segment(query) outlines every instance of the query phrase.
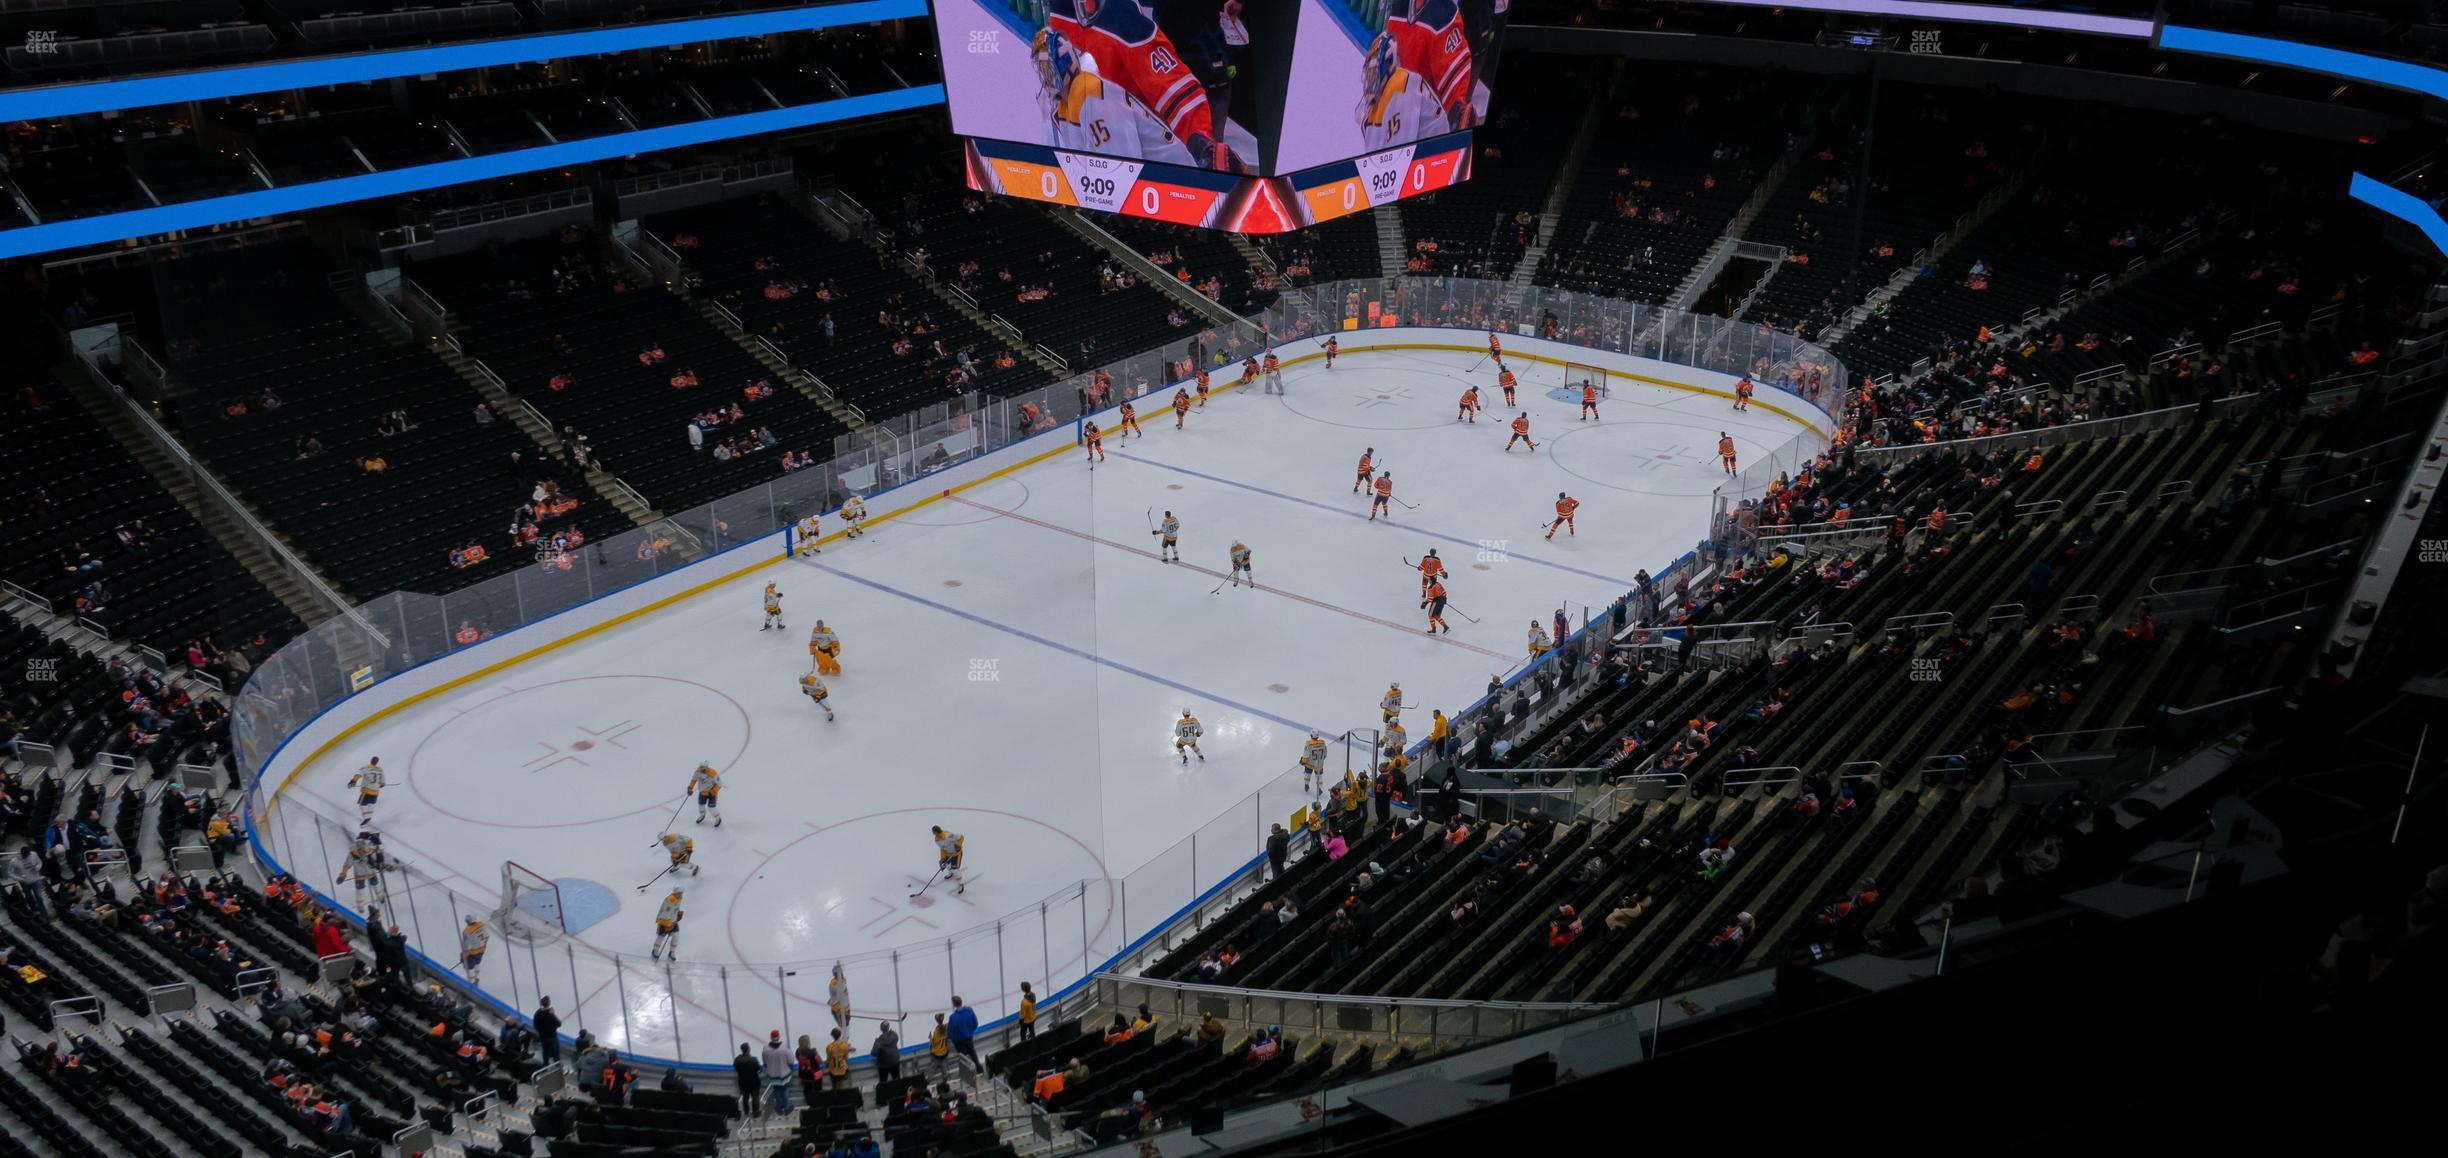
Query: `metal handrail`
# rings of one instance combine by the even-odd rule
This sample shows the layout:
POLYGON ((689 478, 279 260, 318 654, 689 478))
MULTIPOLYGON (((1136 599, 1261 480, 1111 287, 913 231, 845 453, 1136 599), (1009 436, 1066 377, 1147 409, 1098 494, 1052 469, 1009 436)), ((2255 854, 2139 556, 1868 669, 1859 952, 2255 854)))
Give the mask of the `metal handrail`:
POLYGON ((1597 1011, 1611 1008, 1610 1004, 1589 1002, 1526 1002, 1392 997, 1370 994, 1321 993, 1253 989, 1099 972, 1091 979, 1100 984, 1130 985, 1189 994, 1202 994, 1248 1000, 1275 1000, 1321 1002, 1344 1005, 1449 1009, 1497 1009, 1513 1011, 1570 1013, 1597 1011))

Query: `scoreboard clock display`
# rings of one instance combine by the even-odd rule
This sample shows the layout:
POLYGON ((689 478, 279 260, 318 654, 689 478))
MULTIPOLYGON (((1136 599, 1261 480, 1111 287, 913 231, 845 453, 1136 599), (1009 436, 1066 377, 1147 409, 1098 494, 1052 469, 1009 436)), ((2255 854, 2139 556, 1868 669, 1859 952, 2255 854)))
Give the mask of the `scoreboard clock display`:
POLYGON ((967 184, 984 192, 1192 226, 1246 233, 1280 233, 1453 186, 1470 177, 1471 134, 1466 130, 1278 177, 1254 177, 989 139, 965 141, 967 184))

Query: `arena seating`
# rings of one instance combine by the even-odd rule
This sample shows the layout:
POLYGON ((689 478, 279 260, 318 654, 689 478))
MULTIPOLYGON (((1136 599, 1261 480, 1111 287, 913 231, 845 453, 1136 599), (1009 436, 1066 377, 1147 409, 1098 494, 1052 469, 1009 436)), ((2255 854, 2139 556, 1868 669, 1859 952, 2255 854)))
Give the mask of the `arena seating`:
POLYGON ((734 311, 751 332, 765 336, 796 363, 809 369, 876 421, 971 391, 1010 395, 1042 385, 1049 375, 935 296, 913 276, 856 242, 841 241, 776 198, 764 197, 746 204, 731 202, 663 216, 649 223, 659 236, 676 245, 704 284, 701 289, 734 311), (962 370, 955 358, 966 353, 974 370, 962 370), (832 340, 823 333, 827 317, 835 326, 832 340), (901 324, 887 326, 886 313, 901 324), (947 354, 931 353, 938 342, 947 354), (908 353, 895 352, 906 341, 908 353))
POLYGON ((1500 281, 1508 279, 1526 247, 1575 126, 1585 112, 1599 66, 1565 59, 1530 58, 1516 62, 1530 66, 1501 71, 1505 99, 1473 136, 1474 162, 1470 180, 1459 187, 1399 201, 1406 238, 1410 273, 1459 275, 1500 281))
POLYGON ((1256 241, 1292 284, 1302 286, 1339 280, 1377 277, 1388 271, 1382 271, 1377 226, 1366 214, 1356 214, 1304 229, 1256 237, 1256 241))
POLYGON ((10 452, 0 470, 0 501, 21 514, 0 525, 0 575, 48 600, 56 611, 100 622, 112 635, 156 650, 183 663, 189 642, 217 635, 221 645, 244 648, 260 636, 272 648, 287 640, 293 617, 142 468, 119 453, 111 435, 58 383, 40 378, 29 383, 3 420, 10 452), (25 407, 28 397, 40 403, 38 410, 25 407))
POLYGON ((240 0, 103 0, 93 3, 48 6, 0 12, 0 45, 5 45, 5 62, 16 83, 31 83, 119 70, 139 71, 259 56, 274 48, 273 31, 254 17, 240 0))
POLYGON ((532 520, 543 536, 572 525, 595 537, 615 532, 627 522, 550 460, 508 421, 474 422, 479 395, 425 350, 380 335, 331 295, 311 252, 286 245, 172 263, 159 269, 172 365, 195 397, 182 437, 341 587, 363 599, 392 590, 445 591, 525 565, 533 551, 504 532, 532 520), (515 518, 544 479, 580 502, 574 511, 515 518), (457 565, 452 554, 471 543, 485 547, 485 560, 457 565))
POLYGON ((1874 136, 1869 189, 1855 188, 1860 166, 1858 132, 1820 129, 1744 237, 1785 247, 1788 256, 1745 316, 1790 332, 1817 333, 1884 282, 2002 181, 2035 149, 2040 109, 2033 101, 2001 95, 1975 96, 1960 90, 1891 86, 1881 98, 1881 121, 1874 136), (1858 254, 1850 252, 1855 202, 1866 197, 1858 254), (1859 259, 1849 299, 1843 299, 1847 269, 1859 259))
POLYGON ((588 438, 608 467, 666 512, 678 512, 782 474, 777 462, 785 450, 805 450, 824 458, 843 424, 786 383, 770 382, 768 372, 685 301, 610 265, 585 235, 573 231, 561 238, 520 244, 501 253, 448 259, 416 268, 411 274, 470 325, 462 337, 469 355, 485 362, 559 430, 569 426, 588 438), (694 449, 686 431, 694 417, 738 404, 743 416, 708 430, 703 451, 694 449), (753 448, 757 429, 770 430, 776 442, 728 463, 713 460, 713 447, 733 438, 753 448), (649 345, 664 350, 665 359, 649 366, 638 360, 649 345), (675 389, 671 379, 693 371, 699 384, 675 389), (754 400, 745 391, 766 380, 771 393, 754 400), (556 374, 575 379, 562 390, 551 389, 556 374))
POLYGON ((1579 289, 1634 301, 1662 304, 1707 251, 1785 147, 1786 126, 1802 124, 1803 88, 1781 76, 1671 67, 1633 70, 1603 102, 1591 143, 1538 275, 1539 284, 1579 289))
POLYGON ((1101 216, 1094 222, 1158 265, 1236 314, 1247 316, 1261 312, 1279 296, 1276 288, 1260 288, 1256 283, 1256 272, 1226 236, 1215 231, 1118 216, 1101 216), (1215 292, 1207 293, 1211 282, 1215 292))

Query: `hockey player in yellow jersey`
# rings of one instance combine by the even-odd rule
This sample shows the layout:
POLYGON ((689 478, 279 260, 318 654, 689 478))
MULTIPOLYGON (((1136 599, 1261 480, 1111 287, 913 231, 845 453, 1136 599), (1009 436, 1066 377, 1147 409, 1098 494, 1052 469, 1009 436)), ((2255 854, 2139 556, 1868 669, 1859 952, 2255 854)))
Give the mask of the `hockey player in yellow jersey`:
POLYGON ((1195 753, 1202 762, 1205 758, 1198 745, 1198 739, 1203 733, 1203 728, 1189 709, 1185 708, 1175 726, 1175 748, 1183 764, 1187 765, 1190 755, 1195 753))
POLYGON ((695 796, 698 806, 696 823, 703 824, 710 813, 713 818, 715 826, 720 828, 722 821, 717 799, 721 790, 720 773, 708 763, 701 763, 691 774, 686 790, 687 794, 695 796))
POLYGON ((860 537, 863 533, 863 523, 867 517, 867 512, 859 496, 852 494, 843 503, 838 513, 845 526, 844 537, 852 539, 860 537))
POLYGON ((794 542, 793 554, 802 556, 822 553, 817 545, 822 535, 819 515, 809 514, 798 522, 793 538, 794 542))
POLYGON ((662 901, 654 919, 656 934, 649 958, 659 958, 667 951, 671 952, 676 960, 677 948, 677 928, 685 914, 681 906, 683 891, 676 885, 662 901))
POLYGON ((489 941, 489 935, 482 919, 470 916, 460 934, 460 962, 472 984, 477 981, 481 963, 489 941))
POLYGON ((816 672, 811 671, 803 674, 799 680, 802 692, 819 708, 824 711, 826 717, 829 722, 835 720, 835 715, 829 704, 829 690, 816 672))
POLYGON ((812 628, 808 643, 813 664, 821 675, 838 677, 842 674, 837 660, 842 647, 839 638, 820 618, 812 628))
POLYGON ((965 881, 960 872, 965 856, 965 836, 950 832, 940 826, 932 826, 931 831, 938 858, 938 873, 955 885, 955 893, 965 893, 965 881))
POLYGON ((1544 626, 1534 619, 1529 625, 1526 642, 1528 657, 1534 660, 1543 655, 1551 649, 1552 643, 1544 626))
POLYGON ((769 630, 783 627, 781 605, 782 593, 774 582, 767 582, 763 590, 764 623, 760 630, 769 630))
POLYGON ((1381 709, 1383 722, 1390 724, 1396 721, 1403 706, 1403 694, 1398 682, 1390 685, 1389 690, 1381 699, 1381 709))
POLYGON ((675 833, 666 832, 660 839, 670 858, 670 870, 676 873, 684 870, 693 876, 701 870, 693 863, 694 839, 675 833))
POLYGON ((1317 792, 1324 782, 1323 764, 1327 753, 1327 746, 1318 732, 1312 729, 1304 743, 1299 762, 1303 775, 1303 792, 1317 792))
POLYGON ((1388 721, 1383 730, 1380 743, 1382 748, 1398 752, 1407 750, 1408 744, 1407 732, 1399 720, 1388 721))
POLYGON ((1255 586, 1251 562, 1251 549, 1237 539, 1230 548, 1231 568, 1230 581, 1234 586, 1246 581, 1251 587, 1255 586))

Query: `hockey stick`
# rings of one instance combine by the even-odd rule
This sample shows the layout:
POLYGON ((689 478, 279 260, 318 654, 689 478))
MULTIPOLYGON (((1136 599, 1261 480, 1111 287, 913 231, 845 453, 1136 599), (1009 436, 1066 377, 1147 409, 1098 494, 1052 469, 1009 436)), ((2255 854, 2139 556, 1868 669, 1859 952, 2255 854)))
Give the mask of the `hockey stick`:
MULTIPOLYGON (((683 811, 691 799, 691 795, 684 791, 682 798, 664 827, 663 832, 668 834, 676 823, 678 815, 683 811)), ((660 833, 657 840, 650 843, 650 850, 660 844, 660 833)))
POLYGON ((636 891, 643 893, 663 877, 670 874, 677 865, 667 867, 647 882, 638 886, 636 891))
POLYGON ((1468 621, 1477 624, 1481 621, 1461 611, 1448 601, 1447 609, 1453 611, 1464 618, 1468 621))
POLYGON ((1216 588, 1210 591, 1209 595, 1218 595, 1227 583, 1231 581, 1231 577, 1229 575, 1226 580, 1220 581, 1216 588))
POLYGON ((1401 505, 1410 510, 1415 510, 1419 509, 1417 505, 1409 503, 1396 496, 1389 495, 1393 502, 1401 505))
POLYGON ((944 870, 940 862, 936 871, 919 889, 909 894, 910 899, 914 899, 924 894, 942 875, 944 870))
POLYGON ((1483 354, 1480 359, 1474 362, 1472 366, 1465 370, 1466 374, 1473 373, 1488 360, 1489 355, 1483 354))

